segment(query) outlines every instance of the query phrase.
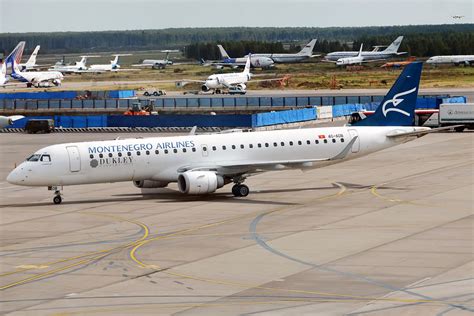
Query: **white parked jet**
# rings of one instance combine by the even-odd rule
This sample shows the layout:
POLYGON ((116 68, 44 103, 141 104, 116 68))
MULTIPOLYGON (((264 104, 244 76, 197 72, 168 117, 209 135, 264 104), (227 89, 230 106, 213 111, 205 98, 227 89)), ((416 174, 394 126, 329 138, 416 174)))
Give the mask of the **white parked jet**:
POLYGON ((474 55, 451 55, 447 56, 434 56, 430 58, 426 61, 428 64, 453 64, 457 66, 462 65, 469 65, 473 66, 474 64, 474 55))
MULTIPOLYGON (((247 57, 233 58, 230 57, 222 45, 217 45, 221 54, 222 60, 218 61, 213 61, 209 63, 211 65, 217 68, 228 67, 236 68, 239 67, 244 67, 247 61, 247 57)), ((254 68, 269 68, 274 66, 274 61, 270 57, 260 56, 256 56, 252 54, 251 61, 251 66, 254 68)))
POLYGON ((362 55, 363 44, 361 44, 360 48, 359 53, 357 56, 353 57, 349 57, 341 58, 336 61, 336 65, 339 66, 346 66, 358 64, 360 65, 365 61, 363 56, 362 55))
POLYGON ((249 188, 243 183, 246 178, 258 172, 294 168, 298 169, 317 168, 370 154, 416 138, 432 131, 425 127, 412 127, 414 113, 422 67, 422 63, 412 63, 405 68, 374 114, 352 126, 281 130, 227 134, 215 134, 129 139, 59 144, 39 149, 10 173, 7 178, 8 183, 26 186, 45 186, 55 190, 54 203, 59 204, 62 200, 58 187, 72 185, 131 181, 138 188, 155 188, 164 187, 173 182, 177 182, 180 192, 187 194, 209 194, 229 183, 233 183, 232 192, 236 197, 248 196, 249 188))
POLYGON ((24 45, 24 41, 22 46, 19 44, 5 60, 5 64, 6 70, 10 69, 11 73, 10 76, 14 79, 26 83, 27 87, 50 87, 51 85, 60 86, 63 76, 60 72, 54 71, 49 71, 23 72, 19 69, 17 60, 19 60, 18 55, 22 53, 24 45))
POLYGON ((312 58, 320 56, 321 55, 313 55, 312 53, 317 40, 313 39, 307 44, 302 48, 300 52, 292 54, 293 53, 256 53, 252 54, 252 57, 267 57, 272 59, 276 63, 295 63, 303 61, 312 58))
POLYGON ((150 67, 153 69, 163 69, 167 66, 169 65, 173 65, 173 61, 169 59, 169 55, 172 53, 179 53, 179 50, 163 50, 159 52, 166 53, 166 55, 165 59, 147 59, 143 60, 141 64, 135 64, 131 66, 136 67, 140 67, 145 68, 150 67))
POLYGON ((71 65, 72 64, 65 64, 61 61, 56 63, 56 64, 48 70, 53 71, 58 71, 62 73, 68 74, 77 73, 82 73, 87 71, 88 67, 86 66, 87 60, 87 58, 92 57, 101 57, 99 56, 81 56, 81 60, 71 65))
POLYGON ((115 58, 111 60, 109 64, 96 64, 92 65, 88 68, 88 72, 101 72, 114 71, 118 71, 120 67, 119 62, 119 57, 122 56, 128 56, 132 54, 114 54, 115 58))
POLYGON ((26 63, 20 63, 19 66, 20 70, 23 71, 30 71, 34 70, 40 66, 36 64, 36 60, 38 52, 40 48, 40 45, 37 45, 34 50, 32 54, 26 63))

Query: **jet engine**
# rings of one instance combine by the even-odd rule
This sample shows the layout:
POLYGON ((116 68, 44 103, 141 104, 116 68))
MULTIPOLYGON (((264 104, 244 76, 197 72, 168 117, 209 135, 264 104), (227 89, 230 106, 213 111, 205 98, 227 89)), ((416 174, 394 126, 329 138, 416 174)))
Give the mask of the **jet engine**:
POLYGON ((51 82, 56 86, 60 86, 61 84, 61 80, 57 79, 55 79, 51 82))
POLYGON ((241 83, 237 85, 241 91, 245 91, 246 89, 246 85, 242 83, 241 83))
POLYGON ((214 172, 210 171, 189 171, 183 173, 178 176, 178 186, 181 193, 196 195, 212 193, 225 184, 224 178, 214 172))
POLYGON ((208 92, 210 90, 209 87, 204 84, 201 86, 201 90, 204 92, 208 92))
POLYGON ((133 181, 133 183, 136 187, 141 188, 162 188, 167 186, 168 184, 167 182, 148 180, 142 180, 140 181, 133 181))

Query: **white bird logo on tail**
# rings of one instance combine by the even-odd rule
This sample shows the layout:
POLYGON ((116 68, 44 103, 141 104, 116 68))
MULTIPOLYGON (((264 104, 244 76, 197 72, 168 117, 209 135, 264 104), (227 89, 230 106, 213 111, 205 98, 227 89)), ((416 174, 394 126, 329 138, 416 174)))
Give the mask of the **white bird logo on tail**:
POLYGON ((401 109, 400 109, 396 107, 406 99, 399 99, 399 96, 400 97, 411 94, 417 90, 417 87, 416 87, 412 89, 407 91, 396 94, 394 96, 392 99, 388 100, 383 104, 382 109, 384 116, 386 117, 388 112, 398 112, 404 115, 409 116, 411 115, 407 112, 401 109), (392 105, 393 103, 393 107, 386 109, 386 106, 391 103, 392 105))

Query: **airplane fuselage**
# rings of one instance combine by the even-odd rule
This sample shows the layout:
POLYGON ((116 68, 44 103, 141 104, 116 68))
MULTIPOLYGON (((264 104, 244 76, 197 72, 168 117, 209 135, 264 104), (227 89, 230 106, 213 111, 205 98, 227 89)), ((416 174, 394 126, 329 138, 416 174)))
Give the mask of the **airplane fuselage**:
MULTIPOLYGON (((326 55, 325 60, 336 61, 343 58, 348 58, 357 57, 359 53, 358 51, 342 51, 338 52, 333 52, 326 55)), ((398 55, 397 53, 393 53, 373 52, 362 52, 361 56, 366 60, 372 60, 387 59, 398 55)))
POLYGON ((73 143, 48 146, 37 151, 37 161, 24 161, 6 178, 10 183, 28 186, 53 186, 146 180, 157 181, 165 185, 170 182, 176 182, 182 170, 231 166, 226 174, 240 174, 260 169, 252 166, 267 162, 270 170, 277 170, 287 168, 316 168, 366 155, 399 144, 385 136, 391 131, 413 131, 419 129, 415 127, 367 127, 345 126, 342 127, 301 129, 240 133, 180 136, 73 143), (346 156, 334 161, 322 161, 326 158, 336 156, 345 149, 354 137, 357 137, 346 156), (318 162, 285 165, 284 161, 310 160, 322 159, 318 162), (280 163, 273 165, 274 160, 280 163))

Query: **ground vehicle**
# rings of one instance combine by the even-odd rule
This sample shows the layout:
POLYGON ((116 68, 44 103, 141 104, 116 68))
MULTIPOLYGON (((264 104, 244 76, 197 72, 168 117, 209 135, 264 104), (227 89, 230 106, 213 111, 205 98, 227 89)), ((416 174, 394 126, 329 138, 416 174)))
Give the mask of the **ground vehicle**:
POLYGON ((440 107, 438 119, 439 123, 439 126, 444 126, 457 125, 461 124, 465 126, 463 127, 454 128, 458 132, 462 132, 465 128, 474 129, 474 103, 451 103, 447 104, 441 104, 440 107))
POLYGON ((30 134, 35 133, 49 133, 54 130, 54 120, 52 119, 29 119, 25 126, 25 131, 30 134))
POLYGON ((228 89, 228 93, 232 95, 233 94, 239 94, 243 95, 246 94, 246 90, 241 87, 242 86, 236 85, 238 86, 233 86, 228 89))
POLYGON ((166 91, 165 90, 161 90, 151 89, 150 90, 146 90, 143 94, 143 95, 148 97, 149 96, 157 96, 166 95, 166 91))

